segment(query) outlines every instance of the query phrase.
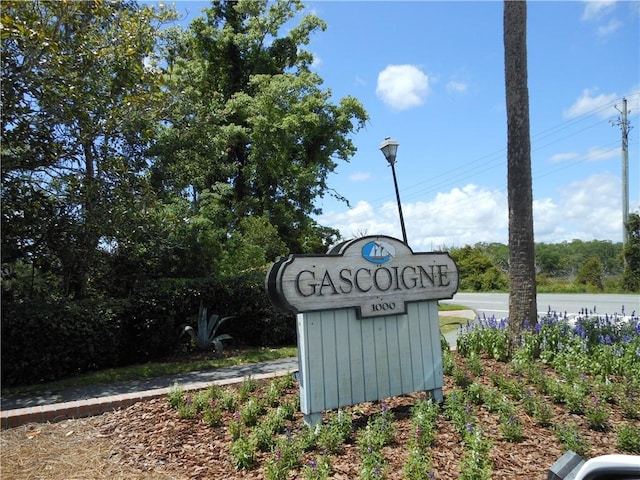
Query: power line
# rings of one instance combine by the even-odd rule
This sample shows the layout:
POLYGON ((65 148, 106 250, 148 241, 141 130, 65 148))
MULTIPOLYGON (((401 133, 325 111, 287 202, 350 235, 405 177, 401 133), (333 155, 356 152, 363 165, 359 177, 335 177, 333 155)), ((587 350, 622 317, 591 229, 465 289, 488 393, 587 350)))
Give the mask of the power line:
MULTIPOLYGON (((506 147, 485 155, 441 173, 403 188, 403 200, 412 200, 457 184, 461 181, 506 165, 506 147), (427 184, 427 188, 420 188, 427 184)), ((602 112, 615 107, 615 103, 611 102, 595 108, 580 116, 551 127, 532 136, 532 153, 536 152, 574 136, 596 127, 609 120, 603 118, 584 126, 578 130, 574 130, 558 138, 553 139, 554 136, 591 119, 601 116, 602 112), (546 139, 552 139, 544 144, 539 144, 546 139)), ((567 168, 589 161, 588 156, 584 155, 574 162, 565 162, 560 166, 536 175, 534 179, 543 177, 567 168)), ((368 202, 374 210, 381 208, 383 204, 392 200, 392 195, 385 195, 368 202)), ((351 222, 357 222, 368 217, 366 213, 349 218, 351 222)), ((470 202, 460 202, 460 208, 469 204, 470 202)), ((640 96, 640 92, 634 92, 630 97, 640 96)), ((503 194, 507 189, 497 190, 503 194)), ((339 212, 334 215, 342 215, 346 212, 339 212)), ((495 190, 486 196, 494 195, 495 190)), ((456 208, 456 203, 449 207, 456 208)), ((603 152, 604 153, 614 150, 610 149, 603 152)), ((324 218, 331 218, 330 214, 324 218)))

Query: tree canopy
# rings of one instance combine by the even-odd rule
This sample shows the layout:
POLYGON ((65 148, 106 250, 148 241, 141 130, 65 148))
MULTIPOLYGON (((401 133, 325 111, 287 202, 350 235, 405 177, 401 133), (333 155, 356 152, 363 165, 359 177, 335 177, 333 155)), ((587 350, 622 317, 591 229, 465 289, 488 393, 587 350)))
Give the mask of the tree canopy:
POLYGON ((314 222, 315 200, 332 192, 326 180, 340 162, 348 160, 356 150, 349 136, 363 126, 368 116, 356 98, 346 97, 333 104, 331 90, 322 89, 322 79, 309 68, 314 57, 303 49, 312 36, 326 27, 316 15, 300 15, 303 5, 297 1, 216 1, 187 27, 171 26, 178 14, 165 7, 140 6, 134 2, 61 2, 40 0, 31 2, 7 1, 2 3, 2 264, 11 270, 20 262, 35 266, 34 274, 58 277, 60 295, 81 298, 100 277, 118 275, 123 284, 147 276, 207 276, 234 269, 260 265, 290 251, 305 252, 322 251, 339 233, 314 222))

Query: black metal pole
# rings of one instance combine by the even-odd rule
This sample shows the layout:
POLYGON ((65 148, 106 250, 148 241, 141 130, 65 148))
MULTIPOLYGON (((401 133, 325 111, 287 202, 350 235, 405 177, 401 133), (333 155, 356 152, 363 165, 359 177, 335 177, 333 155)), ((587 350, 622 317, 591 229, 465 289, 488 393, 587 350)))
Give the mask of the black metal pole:
POLYGON ((396 176, 395 167, 395 162, 390 163, 392 170, 393 177, 395 189, 400 220, 402 232, 404 243, 408 245, 407 236, 404 221, 399 192, 396 176))

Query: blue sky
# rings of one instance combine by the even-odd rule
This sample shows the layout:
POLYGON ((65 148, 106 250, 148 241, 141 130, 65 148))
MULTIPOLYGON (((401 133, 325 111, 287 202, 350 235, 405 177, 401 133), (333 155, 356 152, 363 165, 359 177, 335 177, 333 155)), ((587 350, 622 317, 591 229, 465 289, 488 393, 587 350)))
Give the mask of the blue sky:
MULTIPOLYGON (((384 234, 402 238, 391 171, 378 146, 388 135, 399 142, 396 170, 409 244, 415 252, 485 242, 508 243, 507 197, 506 120, 502 34, 502 1, 305 1, 306 13, 315 13, 327 23, 327 31, 314 35, 307 49, 315 55, 314 69, 324 80, 323 87, 332 91, 334 102, 349 94, 359 99, 371 119, 352 139, 358 151, 348 164, 341 164, 329 180, 330 187, 349 199, 351 208, 328 197, 317 202, 324 213, 316 219, 320 224, 338 228, 345 238, 367 234, 384 234)), ((617 1, 562 2, 529 0, 527 30, 535 242, 554 243, 576 239, 622 241, 622 191, 621 130, 616 124, 623 97, 627 97, 629 113, 629 211, 640 213, 640 2, 617 1)), ((208 2, 175 2, 179 11, 207 6, 208 2)))

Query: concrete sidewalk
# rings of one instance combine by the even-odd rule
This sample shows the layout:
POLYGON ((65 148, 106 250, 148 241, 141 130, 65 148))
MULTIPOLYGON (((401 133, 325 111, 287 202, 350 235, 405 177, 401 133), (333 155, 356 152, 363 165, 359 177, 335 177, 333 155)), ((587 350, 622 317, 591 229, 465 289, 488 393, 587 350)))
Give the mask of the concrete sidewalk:
MULTIPOLYGON (((151 379, 124 382, 113 384, 94 385, 53 392, 43 392, 35 394, 1 396, 0 401, 1 429, 12 428, 28 423, 41 423, 59 421, 69 418, 78 418, 96 415, 120 408, 125 408, 136 402, 166 396, 176 383, 184 390, 194 390, 207 388, 212 384, 226 385, 240 382, 245 378, 261 379, 284 375, 298 370, 298 358, 292 357, 257 363, 226 367, 212 370, 160 377, 151 379)), ((439 316, 453 316, 472 321, 477 317, 473 310, 440 311, 439 316)), ((455 349, 458 330, 444 334, 452 349, 455 349)))
POLYGON ((246 378, 261 379, 284 375, 297 371, 299 362, 296 357, 270 361, 162 377, 151 379, 74 388, 57 392, 46 392, 35 394, 2 396, 0 400, 1 420, 0 429, 12 428, 31 422, 42 423, 59 421, 69 418, 78 418, 97 415, 113 410, 127 407, 136 402, 166 396, 176 383, 184 390, 194 390, 206 388, 213 384, 226 385, 240 382, 246 378))

